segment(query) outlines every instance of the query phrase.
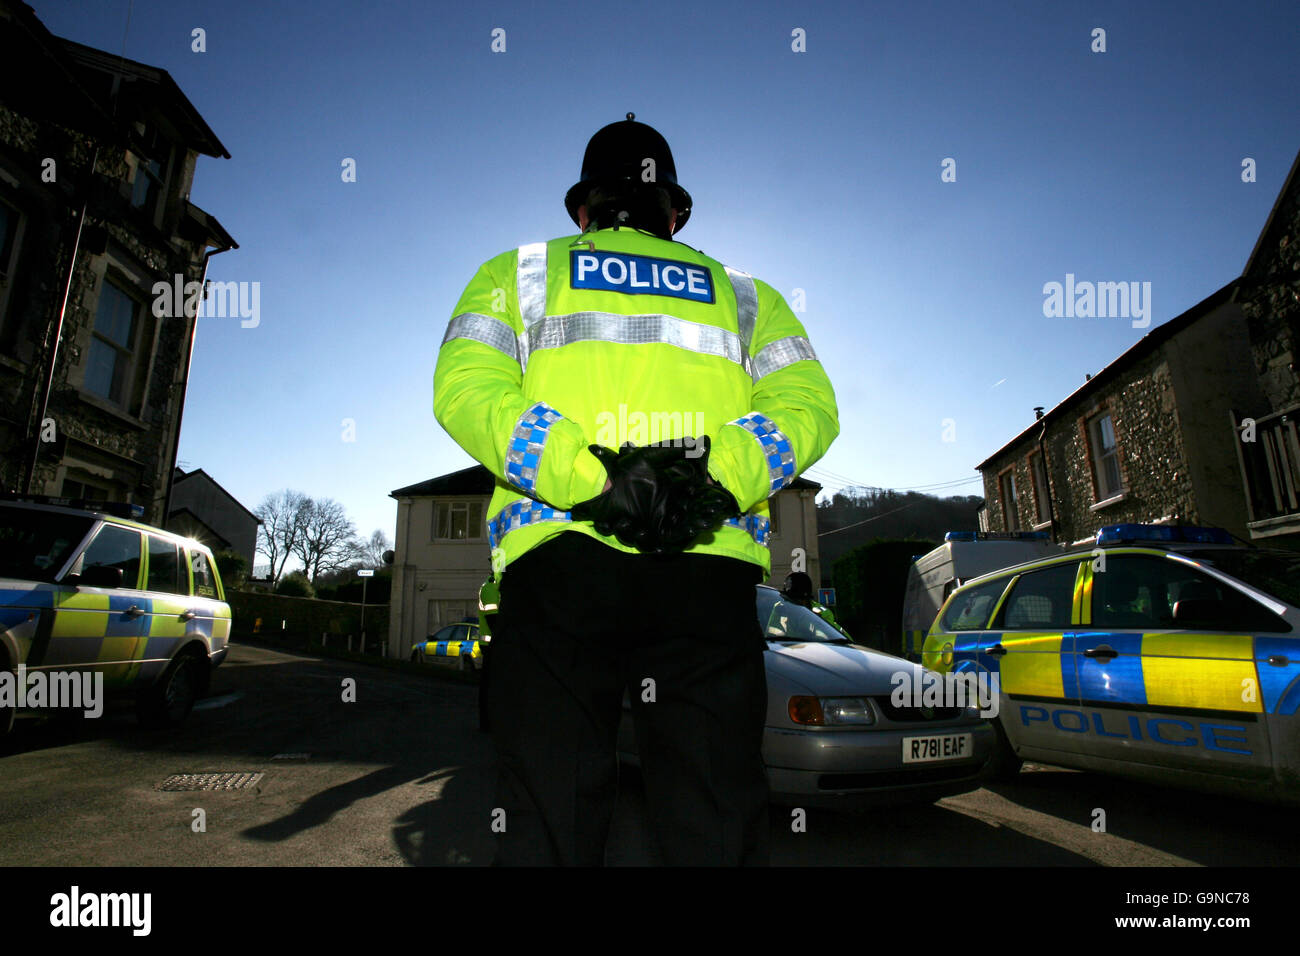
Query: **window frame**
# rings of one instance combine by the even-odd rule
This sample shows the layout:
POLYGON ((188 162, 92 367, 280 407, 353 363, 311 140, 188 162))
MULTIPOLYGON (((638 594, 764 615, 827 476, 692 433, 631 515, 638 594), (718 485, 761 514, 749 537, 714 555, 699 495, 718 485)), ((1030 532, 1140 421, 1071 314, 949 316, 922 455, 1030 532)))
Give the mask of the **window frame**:
POLYGON ((85 560, 87 555, 102 535, 109 529, 135 535, 137 542, 136 579, 132 584, 124 577, 119 589, 138 591, 143 589, 139 586, 145 579, 144 573, 146 565, 145 533, 137 528, 129 527, 104 520, 93 532, 91 536, 80 549, 72 567, 81 575, 86 571, 85 560))
POLYGON ((183 590, 175 590, 183 585, 180 580, 181 560, 181 555, 184 550, 174 538, 146 531, 146 549, 148 553, 148 564, 145 576, 145 590, 155 593, 186 597, 189 593, 188 586, 183 590), (172 546, 175 562, 175 570, 173 582, 174 589, 160 589, 153 587, 153 577, 154 551, 151 545, 155 541, 172 546))
MULTIPOLYGON (((145 323, 143 317, 145 305, 120 278, 106 273, 101 281, 100 292, 96 300, 94 316, 89 329, 90 339, 86 353, 86 364, 83 370, 82 387, 89 394, 130 414, 135 403, 141 343, 145 335, 145 323), (106 336, 96 328, 105 291, 104 287, 109 285, 133 304, 131 337, 135 340, 125 348, 106 336), (94 347, 97 342, 114 351, 119 362, 126 356, 127 365, 121 376, 122 398, 118 398, 100 393, 91 381, 90 370, 94 347)), ((113 370, 116 377, 117 366, 115 361, 113 370)))
POLYGON ((485 518, 486 506, 481 499, 459 498, 461 499, 435 499, 432 512, 431 542, 471 543, 486 540, 486 525, 485 518), (465 515, 466 537, 453 537, 455 515, 459 511, 465 515), (448 536, 440 536, 440 516, 446 507, 448 536), (473 520, 474 508, 478 508, 478 521, 473 520))
POLYGON ((1085 418, 1085 432, 1087 437, 1090 464, 1093 480, 1094 500, 1098 502, 1107 501, 1125 493, 1126 487, 1120 454, 1119 435, 1112 411, 1104 406, 1085 418), (1110 487, 1104 482, 1106 462, 1113 459, 1116 479, 1115 487, 1110 487), (1108 453, 1105 449, 1101 425, 1103 420, 1107 420, 1114 445, 1108 453))
POLYGON ((1004 530, 1008 532, 1017 530, 1020 520, 1018 506, 1018 494, 1016 486, 1014 464, 998 472, 998 483, 999 501, 1003 512, 1004 530), (1007 484, 1008 480, 1010 485, 1011 511, 1008 510, 1007 497, 1007 484))
POLYGON ((989 581, 971 583, 967 586, 963 585, 958 587, 940 609, 937 619, 940 630, 944 633, 963 633, 973 631, 987 631, 994 614, 998 613, 1008 586, 1016 579, 1017 575, 1004 575, 989 581), (980 625, 975 627, 967 627, 949 626, 946 619, 950 609, 949 605, 959 599, 964 599, 965 595, 997 584, 999 588, 980 625))

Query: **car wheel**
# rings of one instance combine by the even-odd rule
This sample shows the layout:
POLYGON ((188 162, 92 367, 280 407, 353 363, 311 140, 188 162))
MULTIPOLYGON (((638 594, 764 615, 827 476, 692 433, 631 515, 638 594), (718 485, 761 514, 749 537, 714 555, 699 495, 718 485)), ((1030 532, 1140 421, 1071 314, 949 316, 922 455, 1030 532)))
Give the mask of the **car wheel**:
POLYGON ((460 670, 465 673, 473 673, 475 670, 475 665, 472 656, 468 654, 462 654, 460 657, 460 670))
POLYGON ((142 726, 149 728, 164 728, 179 725, 188 717, 198 697, 199 688, 201 683, 195 658, 186 654, 176 658, 160 680, 152 687, 142 692, 137 699, 137 717, 142 726))
POLYGON ((984 771, 990 780, 1003 782, 1014 780, 1018 777, 1023 762, 1015 753, 999 721, 994 719, 995 743, 992 755, 984 771))
POLYGON ((423 654, 417 650, 411 652, 410 661, 417 664, 423 663, 423 654))

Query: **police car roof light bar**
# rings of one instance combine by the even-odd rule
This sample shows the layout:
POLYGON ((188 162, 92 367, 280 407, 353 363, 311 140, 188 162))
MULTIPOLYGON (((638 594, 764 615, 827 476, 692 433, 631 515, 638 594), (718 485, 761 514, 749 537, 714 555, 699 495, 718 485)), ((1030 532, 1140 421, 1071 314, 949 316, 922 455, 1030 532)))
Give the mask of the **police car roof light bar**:
POLYGON ((949 531, 944 536, 945 542, 956 541, 1043 540, 1048 540, 1048 535, 1046 531, 1027 532, 1023 531, 1011 532, 969 532, 949 531))
POLYGON ((1138 541, 1148 541, 1182 543, 1201 543, 1231 545, 1233 541, 1231 535, 1223 528, 1185 525, 1161 525, 1134 523, 1123 523, 1102 527, 1097 534, 1097 545, 1138 541))

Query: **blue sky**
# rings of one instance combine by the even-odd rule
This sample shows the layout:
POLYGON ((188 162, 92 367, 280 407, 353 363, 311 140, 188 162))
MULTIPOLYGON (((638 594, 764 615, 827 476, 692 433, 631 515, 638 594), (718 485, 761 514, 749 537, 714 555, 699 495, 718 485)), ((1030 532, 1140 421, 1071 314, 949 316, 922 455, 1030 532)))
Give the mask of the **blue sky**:
POLYGON ((1182 312, 1241 273, 1300 143, 1294 69, 1300 5, 1277 3, 823 3, 516 3, 137 1, 116 0, 28 0, 52 33, 116 53, 138 60, 167 69, 231 152, 231 161, 201 157, 191 198, 232 232, 241 248, 213 258, 209 279, 261 283, 259 325, 245 329, 236 317, 200 320, 181 442, 181 462, 206 470, 249 507, 284 486, 343 502, 362 533, 395 530, 392 490, 472 463, 432 419, 432 375, 437 348, 459 294, 482 260, 521 244, 576 232, 562 206, 592 132, 630 111, 665 134, 695 208, 680 240, 807 301, 801 317, 838 393, 842 435, 809 474, 831 490, 848 483, 904 488, 967 480, 939 492, 983 494, 974 466, 1033 421, 1034 405, 1052 406, 1146 333, 1126 317, 1045 317, 1045 282, 1150 282, 1151 328, 1182 312), (342 182, 343 158, 356 159, 357 182, 342 182), (206 31, 206 53, 191 51, 192 29, 206 31), (1242 182, 1242 159, 1255 160, 1257 182, 1242 182), (506 52, 491 52, 493 29, 505 29, 506 52), (1106 52, 1092 52, 1094 28, 1105 29, 1106 52), (955 161, 956 181, 940 181, 946 158, 955 161), (804 30, 806 52, 793 52, 793 30, 804 30), (355 421, 355 441, 344 441, 344 419, 355 421))

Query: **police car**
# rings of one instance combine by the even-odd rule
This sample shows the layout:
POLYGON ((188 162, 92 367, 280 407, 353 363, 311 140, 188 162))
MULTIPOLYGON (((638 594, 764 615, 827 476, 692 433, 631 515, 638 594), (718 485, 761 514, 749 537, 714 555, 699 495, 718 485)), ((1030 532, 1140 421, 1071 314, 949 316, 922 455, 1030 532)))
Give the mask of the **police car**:
MULTIPOLYGON (((15 716, 34 714, 54 705, 66 710, 70 701, 56 699, 84 694, 135 694, 139 720, 147 726, 167 726, 182 722, 207 688, 212 671, 227 655, 231 616, 211 551, 201 543, 133 520, 144 512, 139 505, 97 504, 71 508, 69 499, 0 496, 0 734, 11 730, 15 716)), ((83 700, 73 705, 86 714, 92 711, 83 700)))
POLYGON ((997 675, 999 685, 999 772, 1013 773, 1030 760, 1245 796, 1300 801, 1300 553, 1237 546, 1222 529, 1133 524, 1105 526, 1090 546, 993 572, 959 586, 944 604, 924 643, 923 664, 937 670, 997 675))
POLYGON ((413 644, 409 660, 415 663, 434 663, 431 659, 439 657, 457 659, 460 670, 467 672, 481 669, 483 660, 483 646, 489 639, 479 640, 479 626, 477 622, 468 620, 444 627, 424 641, 413 644))
MULTIPOLYGON (((896 695, 902 679, 920 686, 923 667, 859 645, 805 607, 788 601, 773 587, 756 587, 756 614, 768 645, 764 657, 768 696, 762 752, 774 804, 853 809, 896 803, 925 802, 979 788, 995 742, 993 723, 980 717, 976 706, 931 706, 896 695)), ((618 736, 619 757, 631 763, 638 760, 630 697, 625 696, 618 736)))

